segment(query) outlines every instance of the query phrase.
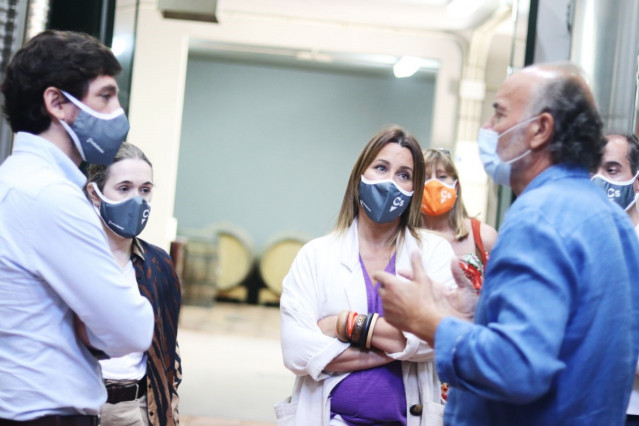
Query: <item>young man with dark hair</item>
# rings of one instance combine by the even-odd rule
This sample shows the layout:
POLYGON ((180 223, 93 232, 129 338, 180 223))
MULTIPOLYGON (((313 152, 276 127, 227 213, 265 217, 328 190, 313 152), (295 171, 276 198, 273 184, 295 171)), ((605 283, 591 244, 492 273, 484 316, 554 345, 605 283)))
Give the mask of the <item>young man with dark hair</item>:
MULTIPOLYGON (((612 133, 606 136, 607 142, 605 146, 600 166, 592 180, 605 191, 607 197, 626 211, 634 226, 635 233, 639 236, 639 210, 636 201, 636 195, 639 191, 639 139, 633 134, 612 133)), ((639 363, 634 376, 634 382, 626 414, 626 426, 639 425, 639 363)))
MULTIPOLYGON (((607 142, 605 146, 601 162, 596 175, 591 179, 605 191, 607 197, 626 211, 635 227, 635 231, 639 236, 639 213, 636 202, 636 195, 639 191, 639 141, 635 135, 609 134, 606 138, 607 142)), ((639 415, 639 399, 638 402, 638 411, 639 415)))
POLYGON ((143 351, 149 347, 153 331, 153 314, 150 304, 125 279, 109 250, 99 218, 82 192, 86 179, 77 166, 83 161, 108 165, 128 132, 128 122, 117 98, 118 87, 114 78, 121 66, 107 47, 88 35, 70 32, 46 31, 30 40, 9 63, 2 89, 5 99, 4 110, 16 136, 13 153, 0 167, 0 342, 0 425, 77 426, 98 424, 97 414, 107 397, 98 363, 85 341, 96 350, 113 357, 143 351), (81 323, 82 338, 77 335, 75 323, 81 323))

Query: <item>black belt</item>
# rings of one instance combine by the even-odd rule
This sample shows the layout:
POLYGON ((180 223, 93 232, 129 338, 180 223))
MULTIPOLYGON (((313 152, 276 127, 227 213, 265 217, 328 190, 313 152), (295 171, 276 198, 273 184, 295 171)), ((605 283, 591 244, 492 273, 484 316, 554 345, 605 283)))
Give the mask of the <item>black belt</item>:
POLYGON ((127 385, 122 385, 110 384, 106 385, 107 395, 107 403, 114 404, 121 402, 135 400, 146 394, 147 386, 146 375, 136 383, 134 383, 127 385))
POLYGON ((99 424, 97 416, 87 415, 71 415, 67 416, 57 415, 51 415, 29 420, 19 421, 4 419, 0 419, 0 426, 96 426, 99 424))

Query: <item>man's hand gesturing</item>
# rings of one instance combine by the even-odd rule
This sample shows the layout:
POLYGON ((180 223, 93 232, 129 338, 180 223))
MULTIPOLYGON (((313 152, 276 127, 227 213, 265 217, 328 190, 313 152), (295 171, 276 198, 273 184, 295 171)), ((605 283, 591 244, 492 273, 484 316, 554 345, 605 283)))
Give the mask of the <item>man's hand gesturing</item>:
POLYGON ((380 293, 384 306, 384 317, 391 324, 398 328, 414 334, 427 342, 432 346, 437 325, 446 315, 471 320, 473 315, 477 298, 474 288, 458 265, 457 259, 453 259, 451 266, 457 286, 452 288, 445 286, 430 279, 424 270, 420 253, 416 251, 411 254, 412 272, 399 271, 400 278, 382 271, 372 273, 372 279, 381 283, 380 293))

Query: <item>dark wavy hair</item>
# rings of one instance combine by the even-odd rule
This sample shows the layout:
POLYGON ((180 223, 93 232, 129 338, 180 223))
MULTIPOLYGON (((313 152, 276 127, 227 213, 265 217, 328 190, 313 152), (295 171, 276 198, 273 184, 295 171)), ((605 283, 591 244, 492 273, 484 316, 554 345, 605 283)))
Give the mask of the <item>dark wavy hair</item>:
POLYGON ((628 152, 627 156, 632 174, 635 175, 639 169, 639 140, 635 134, 628 134, 622 131, 610 131, 606 133, 606 137, 607 143, 609 138, 614 136, 618 136, 623 138, 627 141, 628 145, 628 152))
POLYGON ((571 63, 541 65, 541 67, 558 72, 557 76, 548 81, 537 93, 529 107, 531 117, 546 112, 553 116, 555 122, 551 141, 548 147, 553 164, 567 164, 579 166, 593 172, 598 168, 606 144, 606 140, 603 134, 603 124, 591 93, 583 77, 583 69, 571 63))
POLYGON ((44 106, 43 92, 49 87, 54 87, 68 92, 80 100, 85 96, 91 80, 103 75, 114 76, 121 71, 121 67, 111 50, 96 39, 84 33, 48 30, 37 35, 27 42, 13 57, 7 67, 4 81, 0 89, 5 96, 4 112, 14 132, 23 131, 38 134, 49 128, 51 119, 44 106))
POLYGON ((625 137, 629 144, 628 157, 629 162, 633 175, 636 174, 639 169, 639 140, 635 134, 624 134, 620 136, 625 137))
POLYGON ((547 112, 554 117, 554 126, 552 138, 549 144, 552 162, 556 164, 564 164, 580 166, 592 172, 598 168, 606 144, 606 140, 603 134, 603 123, 596 107, 593 97, 582 76, 583 72, 578 66, 568 63, 544 65, 540 67, 559 72, 558 76, 551 79, 538 91, 530 104, 529 109, 532 116, 547 112))

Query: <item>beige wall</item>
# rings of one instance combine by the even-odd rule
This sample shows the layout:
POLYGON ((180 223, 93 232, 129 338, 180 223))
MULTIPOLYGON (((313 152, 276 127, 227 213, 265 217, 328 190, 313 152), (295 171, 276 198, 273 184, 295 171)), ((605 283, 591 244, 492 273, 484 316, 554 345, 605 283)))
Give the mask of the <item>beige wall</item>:
MULTIPOLYGON (((288 0, 269 0, 268 15, 263 1, 222 1, 218 3, 220 24, 164 19, 158 10, 156 0, 141 0, 139 12, 130 101, 131 132, 128 139, 142 148, 154 163, 156 189, 152 205, 153 211, 150 222, 142 237, 166 249, 175 235, 176 225, 173 215, 187 59, 190 45, 204 46, 208 43, 227 43, 357 54, 383 54, 397 56, 409 55, 435 59, 442 63, 437 77, 432 140, 439 146, 455 148, 459 82, 461 78, 466 44, 463 38, 442 32, 429 31, 423 28, 400 26, 401 19, 389 21, 381 14, 373 18, 369 12, 363 20, 358 20, 358 9, 344 9, 340 19, 327 20, 326 12, 302 15, 299 9, 291 9, 288 0), (298 16, 286 15, 287 6, 298 16)), ((472 212, 480 213, 485 210, 485 197, 470 197, 472 212)), ((474 146, 466 144, 461 151, 472 152, 474 146)), ((474 180, 477 173, 473 170, 467 179, 474 180)), ((308 7, 317 7, 321 3, 309 2, 308 7)), ((511 45, 505 44, 499 48, 509 51, 511 45)))
POLYGON ((142 237, 165 248, 174 237, 176 226, 173 215, 184 90, 189 43, 216 42, 307 49, 346 53, 361 53, 420 56, 439 60, 441 64, 436 87, 436 104, 432 139, 454 146, 457 99, 457 84, 460 78, 463 59, 461 44, 454 37, 418 29, 393 28, 386 25, 352 24, 344 25, 323 20, 303 19, 290 19, 284 16, 265 15, 246 13, 234 13, 220 17, 221 24, 215 24, 164 19, 153 0, 142 0, 140 4, 130 103, 131 130, 129 140, 139 145, 154 163, 156 189, 152 205, 153 211, 152 218, 142 237))

